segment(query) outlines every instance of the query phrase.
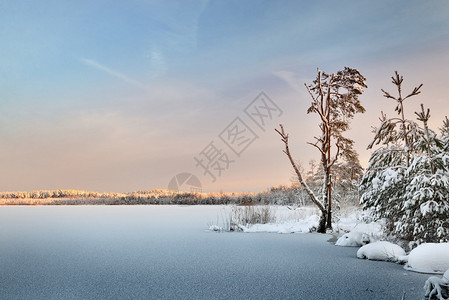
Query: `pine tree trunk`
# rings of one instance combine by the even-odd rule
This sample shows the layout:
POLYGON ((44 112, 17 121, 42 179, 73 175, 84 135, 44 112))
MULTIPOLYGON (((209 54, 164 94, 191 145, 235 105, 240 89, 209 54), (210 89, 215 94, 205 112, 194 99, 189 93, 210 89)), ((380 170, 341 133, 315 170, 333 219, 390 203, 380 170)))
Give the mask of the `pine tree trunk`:
POLYGON ((326 233, 326 225, 327 211, 323 211, 320 217, 319 224, 317 230, 318 233, 326 233))
POLYGON ((323 165, 325 172, 326 180, 327 206, 327 220, 326 229, 332 229, 332 203, 331 168, 331 127, 330 123, 331 117, 330 110, 331 112, 330 93, 330 88, 328 91, 326 102, 327 117, 325 121, 327 123, 323 126, 324 130, 325 128, 324 133, 326 137, 325 142, 326 144, 324 150, 328 150, 324 153, 326 157, 325 162, 323 160, 323 165))
MULTIPOLYGON (((329 206, 329 200, 328 195, 329 197, 328 190, 329 178, 328 169, 324 167, 324 181, 322 189, 322 197, 324 205, 324 211, 322 211, 322 215, 320 219, 320 227, 324 226, 322 230, 318 232, 324 233, 326 232, 326 228, 330 225, 328 223, 327 225, 328 215, 331 210, 329 206), (325 219, 322 222, 321 218, 325 219)), ((323 167, 327 165, 327 160, 325 155, 323 153, 322 158, 323 167)))
POLYGON ((332 229, 332 184, 331 179, 330 170, 329 170, 326 175, 329 177, 327 181, 328 187, 328 191, 327 189, 328 195, 328 200, 327 217, 327 221, 326 228, 328 229, 332 229))

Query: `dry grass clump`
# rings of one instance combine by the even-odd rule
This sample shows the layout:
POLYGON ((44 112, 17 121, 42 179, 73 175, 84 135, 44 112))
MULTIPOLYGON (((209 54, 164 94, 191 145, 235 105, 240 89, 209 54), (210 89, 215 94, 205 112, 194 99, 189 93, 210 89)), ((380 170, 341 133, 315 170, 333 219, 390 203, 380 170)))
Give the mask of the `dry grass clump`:
POLYGON ((232 206, 230 210, 225 213, 223 217, 223 229, 227 231, 242 231, 244 227, 255 224, 263 224, 272 223, 276 222, 276 214, 274 206, 264 205, 241 205, 239 206, 232 206))

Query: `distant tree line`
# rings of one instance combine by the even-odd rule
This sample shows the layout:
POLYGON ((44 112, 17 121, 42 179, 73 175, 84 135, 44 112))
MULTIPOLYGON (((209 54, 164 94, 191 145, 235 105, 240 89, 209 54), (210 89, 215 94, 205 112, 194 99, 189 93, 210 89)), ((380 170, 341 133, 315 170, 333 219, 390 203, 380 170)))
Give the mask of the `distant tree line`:
POLYGON ((176 192, 160 189, 145 191, 139 191, 128 193, 101 193, 89 191, 75 190, 46 190, 26 192, 0 192, 0 205, 171 205, 224 205, 228 204, 247 205, 267 204, 278 205, 299 205, 304 203, 300 190, 297 185, 286 186, 282 186, 273 187, 263 192, 255 193, 206 193, 176 192))

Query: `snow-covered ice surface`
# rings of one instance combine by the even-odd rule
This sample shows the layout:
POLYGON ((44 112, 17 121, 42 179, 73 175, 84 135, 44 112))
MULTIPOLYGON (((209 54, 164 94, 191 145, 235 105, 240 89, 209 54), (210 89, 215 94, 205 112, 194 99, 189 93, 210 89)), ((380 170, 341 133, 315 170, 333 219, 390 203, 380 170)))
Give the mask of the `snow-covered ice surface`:
POLYGON ((371 260, 393 261, 392 262, 398 261, 398 257, 402 257, 406 255, 405 251, 399 246, 395 244, 385 241, 379 241, 372 243, 370 243, 361 247, 357 252, 357 258, 365 258, 371 260))
POLYGON ((449 243, 428 243, 426 244, 422 244, 412 250, 408 256, 408 261, 405 268, 409 270, 418 272, 429 273, 443 274, 447 270, 449 270, 449 243))
POLYGON ((355 259, 357 248, 337 247, 327 241, 332 236, 317 234, 267 234, 217 233, 206 229, 222 208, 217 206, 28 206, 24 207, 0 207, 0 299, 346 299, 401 299, 404 290, 407 300, 422 299, 424 283, 429 275, 405 271, 401 265, 355 259))

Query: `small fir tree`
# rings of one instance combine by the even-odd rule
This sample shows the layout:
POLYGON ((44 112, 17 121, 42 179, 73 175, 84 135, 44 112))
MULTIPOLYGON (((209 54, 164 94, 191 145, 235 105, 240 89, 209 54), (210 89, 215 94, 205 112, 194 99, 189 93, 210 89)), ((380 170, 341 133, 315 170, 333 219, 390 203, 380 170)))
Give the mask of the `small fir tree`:
MULTIPOLYGON (((414 89, 407 97, 402 98, 401 86, 403 78, 396 72, 393 82, 397 87, 399 96, 395 97, 384 91, 384 97, 394 99, 398 103, 396 110, 399 116, 389 119, 382 113, 381 126, 375 130, 375 138, 368 148, 376 144, 385 145, 372 153, 369 165, 360 185, 361 197, 361 203, 365 209, 371 209, 374 217, 378 219, 383 218, 387 220, 387 232, 401 238, 412 242, 411 246, 425 242, 441 242, 449 240, 449 222, 447 218, 449 214, 449 154, 447 150, 447 139, 443 136, 439 137, 428 126, 430 115, 430 110, 421 105, 421 111, 416 113, 418 121, 422 122, 422 127, 412 120, 406 120, 404 112, 404 100, 419 94, 422 84, 414 89)), ((445 121, 443 127, 449 124, 445 121)))

